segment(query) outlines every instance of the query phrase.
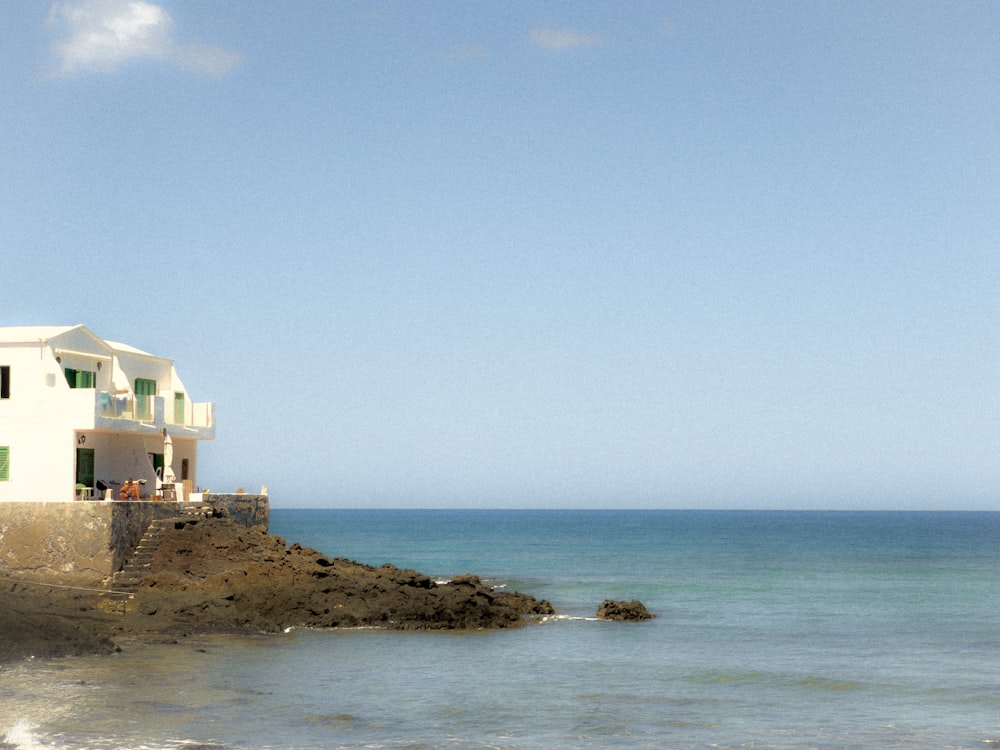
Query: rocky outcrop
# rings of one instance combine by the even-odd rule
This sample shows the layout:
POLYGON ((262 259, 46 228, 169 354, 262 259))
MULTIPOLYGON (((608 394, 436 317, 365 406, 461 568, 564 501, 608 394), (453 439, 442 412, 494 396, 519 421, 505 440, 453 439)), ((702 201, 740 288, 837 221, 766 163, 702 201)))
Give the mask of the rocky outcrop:
POLYGON ((639 600, 624 601, 611 599, 603 601, 597 611, 597 618, 601 620, 630 621, 642 621, 655 618, 639 600))
POLYGON ((248 529, 219 518, 179 522, 162 537, 156 554, 135 593, 136 619, 169 617, 175 627, 205 629, 245 629, 275 631, 294 626, 323 627, 348 627, 371 626, 399 629, 440 629, 501 628, 522 625, 532 617, 553 613, 550 605, 526 595, 495 591, 473 575, 460 576, 441 584, 420 573, 387 565, 378 568, 340 558, 332 558, 295 543, 288 547, 282 539, 258 529, 248 529))
POLYGON ((263 527, 247 528, 220 514, 205 518, 176 518, 165 524, 153 555, 141 568, 141 576, 131 591, 80 589, 34 582, 0 584, 0 664, 28 656, 56 656, 113 651, 133 639, 169 640, 204 632, 275 632, 292 627, 375 627, 397 629, 473 629, 517 627, 554 612, 548 603, 523 594, 495 591, 474 575, 460 575, 443 584, 413 570, 402 570, 390 565, 374 567, 340 558, 333 558, 297 544, 287 546, 281 538, 267 534, 263 527))

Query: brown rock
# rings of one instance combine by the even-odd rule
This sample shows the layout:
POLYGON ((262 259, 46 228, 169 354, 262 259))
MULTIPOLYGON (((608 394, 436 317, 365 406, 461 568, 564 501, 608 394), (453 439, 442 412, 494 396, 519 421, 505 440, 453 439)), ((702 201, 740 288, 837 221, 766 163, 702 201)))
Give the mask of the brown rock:
POLYGON ((110 653, 117 649, 111 638, 121 623, 121 602, 90 592, 72 590, 32 583, 28 584, 6 584, 0 591, 0 664, 31 656, 38 657, 57 657, 101 652, 110 653))
POLYGON ((332 559, 295 543, 286 549, 282 541, 257 529, 246 529, 219 518, 187 523, 166 533, 136 596, 140 614, 163 617, 166 612, 180 627, 274 631, 293 626, 326 627, 374 626, 398 629, 452 629, 513 627, 526 623, 531 616, 552 613, 551 605, 522 594, 497 593, 475 576, 462 576, 440 585, 424 574, 387 565, 377 568, 344 559, 332 559))
POLYGON ((656 616, 651 614, 641 602, 637 600, 626 601, 614 600, 609 599, 602 602, 597 611, 597 618, 601 620, 630 621, 641 621, 651 619, 656 616))
POLYGON ((398 629, 468 629, 516 627, 553 611, 550 604, 521 593, 495 591, 475 576, 463 575, 443 585, 418 572, 387 565, 378 568, 339 558, 332 558, 264 532, 262 527, 248 529, 222 517, 179 523, 165 534, 147 574, 131 599, 112 592, 79 591, 41 584, 14 584, 0 587, 0 664, 28 656, 55 656, 114 651, 123 643, 137 638, 160 640, 204 632, 274 632, 294 626, 319 627, 371 626, 398 629))

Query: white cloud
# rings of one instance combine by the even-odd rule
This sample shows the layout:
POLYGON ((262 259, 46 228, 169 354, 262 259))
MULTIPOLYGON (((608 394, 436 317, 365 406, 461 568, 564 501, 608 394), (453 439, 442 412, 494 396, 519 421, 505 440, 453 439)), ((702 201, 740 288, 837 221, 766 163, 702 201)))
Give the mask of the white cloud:
POLYGON ((564 51, 577 48, 597 46, 603 44, 604 40, 600 35, 587 34, 570 29, 555 29, 535 28, 529 34, 530 43, 551 51, 564 51))
POLYGON ((242 55, 199 43, 181 45, 174 40, 173 33, 174 23, 167 11, 158 5, 140 0, 75 0, 53 4, 49 17, 50 26, 59 28, 62 34, 53 47, 58 62, 56 75, 67 76, 90 72, 112 72, 130 60, 154 58, 179 68, 216 76, 222 75, 242 62, 242 55))

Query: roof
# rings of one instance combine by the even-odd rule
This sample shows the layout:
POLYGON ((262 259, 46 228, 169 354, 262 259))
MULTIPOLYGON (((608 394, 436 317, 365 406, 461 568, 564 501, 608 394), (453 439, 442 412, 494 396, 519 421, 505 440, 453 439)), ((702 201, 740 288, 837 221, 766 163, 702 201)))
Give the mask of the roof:
POLYGON ((24 326, 0 327, 0 343, 34 343, 47 340, 77 328, 84 328, 81 324, 70 326, 24 326))
POLYGON ((0 327, 0 344, 37 344, 41 342, 48 342, 57 337, 73 331, 78 331, 92 338, 104 347, 121 353, 147 357, 168 361, 173 360, 149 353, 137 348, 123 343, 103 340, 81 324, 69 326, 22 326, 0 327))
POLYGON ((166 359, 168 358, 161 357, 120 342, 108 341, 104 342, 112 349, 121 352, 127 353, 160 359, 166 359))

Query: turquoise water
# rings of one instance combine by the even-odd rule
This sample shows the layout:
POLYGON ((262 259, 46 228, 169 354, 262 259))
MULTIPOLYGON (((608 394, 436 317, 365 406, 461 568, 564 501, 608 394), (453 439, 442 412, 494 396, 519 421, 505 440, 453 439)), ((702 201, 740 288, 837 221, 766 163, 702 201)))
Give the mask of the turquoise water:
POLYGON ((545 624, 507 632, 427 633, 298 630, 275 636, 206 638, 170 645, 135 648, 111 657, 31 661, 0 670, 0 733, 18 748, 535 748, 618 747, 659 748, 982 748, 1000 737, 1000 513, 833 513, 637 511, 445 511, 273 510, 271 532, 332 555, 413 568, 443 579, 464 572, 550 600, 562 616, 545 624), (605 598, 640 598, 659 617, 647 623, 607 623, 593 620, 598 603, 605 598))

